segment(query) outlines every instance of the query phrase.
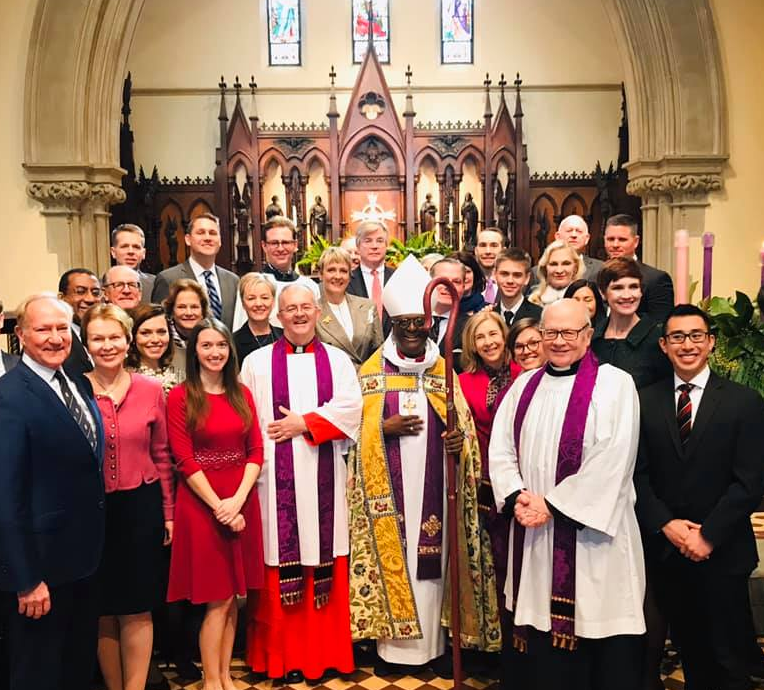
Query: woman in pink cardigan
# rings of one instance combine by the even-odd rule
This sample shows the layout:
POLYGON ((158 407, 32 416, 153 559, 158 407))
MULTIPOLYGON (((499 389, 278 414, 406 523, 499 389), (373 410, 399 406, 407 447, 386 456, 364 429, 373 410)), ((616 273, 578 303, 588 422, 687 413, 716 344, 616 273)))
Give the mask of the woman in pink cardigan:
POLYGON ((154 379, 125 371, 124 362, 131 335, 132 321, 124 311, 115 305, 99 305, 87 312, 82 321, 82 337, 94 362, 94 370, 88 374, 103 420, 105 435, 103 470, 106 495, 106 536, 102 562, 97 576, 101 587, 98 656, 107 690, 144 690, 152 652, 153 634, 151 610, 162 599, 162 546, 172 540, 174 497, 172 468, 168 446, 164 392, 161 383, 154 379))

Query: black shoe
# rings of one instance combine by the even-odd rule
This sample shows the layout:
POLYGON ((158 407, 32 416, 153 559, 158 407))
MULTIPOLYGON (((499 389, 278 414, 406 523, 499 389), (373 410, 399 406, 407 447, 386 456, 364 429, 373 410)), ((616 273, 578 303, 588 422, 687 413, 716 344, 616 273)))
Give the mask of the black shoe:
POLYGON ((176 659, 173 663, 177 672, 179 677, 185 681, 197 681, 202 679, 202 674, 199 668, 189 659, 176 659))
POLYGON ((453 679, 453 658, 451 653, 448 652, 430 661, 429 665, 431 670, 438 676, 444 679, 453 679))
POLYGON ((284 677, 284 682, 291 685, 294 684, 298 684, 304 682, 304 677, 303 673, 299 670, 293 670, 286 673, 284 677))
POLYGON ((153 660, 151 661, 149 668, 149 672, 145 686, 145 690, 170 690, 169 682, 162 672, 158 668, 153 660))

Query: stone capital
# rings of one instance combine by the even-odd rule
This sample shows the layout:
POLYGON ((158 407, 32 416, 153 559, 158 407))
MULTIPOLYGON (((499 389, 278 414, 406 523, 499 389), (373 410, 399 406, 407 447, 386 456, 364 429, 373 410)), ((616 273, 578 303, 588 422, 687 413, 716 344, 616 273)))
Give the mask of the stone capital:
POLYGON ((60 213, 79 213, 86 202, 90 201, 105 207, 125 201, 126 196, 121 187, 121 178, 124 173, 123 169, 104 166, 63 165, 59 166, 39 166, 24 165, 29 182, 27 189, 28 195, 43 205, 41 212, 45 215, 60 213))
POLYGON ((685 197, 689 195, 702 197, 713 191, 719 191, 723 185, 722 170, 727 160, 726 156, 683 156, 679 157, 667 157, 656 160, 646 160, 630 161, 625 166, 629 172, 628 193, 636 196, 647 197, 653 195, 666 195, 672 197, 685 197))

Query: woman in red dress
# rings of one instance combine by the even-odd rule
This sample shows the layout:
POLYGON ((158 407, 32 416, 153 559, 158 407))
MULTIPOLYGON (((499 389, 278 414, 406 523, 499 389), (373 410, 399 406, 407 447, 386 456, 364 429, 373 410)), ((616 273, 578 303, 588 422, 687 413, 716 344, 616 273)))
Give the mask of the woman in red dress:
POLYGON ((176 498, 174 543, 171 557, 168 601, 187 599, 194 603, 205 603, 207 607, 199 638, 204 678, 203 690, 234 690, 230 667, 237 617, 236 595, 244 596, 248 590, 262 588, 264 573, 261 518, 257 492, 252 490, 259 474, 263 459, 263 445, 252 395, 238 380, 238 368, 230 331, 220 321, 205 319, 193 329, 188 340, 186 381, 170 392, 168 399, 168 421, 170 444, 180 476, 176 498))

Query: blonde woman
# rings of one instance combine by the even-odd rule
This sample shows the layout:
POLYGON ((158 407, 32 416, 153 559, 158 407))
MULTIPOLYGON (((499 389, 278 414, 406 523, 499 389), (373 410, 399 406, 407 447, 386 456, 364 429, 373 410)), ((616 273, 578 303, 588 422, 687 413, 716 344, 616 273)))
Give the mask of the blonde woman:
POLYGON ((247 316, 247 321, 234 334, 234 341, 239 364, 243 363, 245 357, 252 352, 277 341, 282 335, 282 329, 274 326, 270 323, 270 319, 275 301, 276 290, 274 282, 261 273, 251 272, 244 275, 239 282, 239 292, 242 305, 247 316))
POLYGON ((317 324, 316 333, 321 342, 335 346, 347 353, 357 370, 383 342, 382 326, 373 300, 346 294, 353 262, 347 251, 337 247, 329 247, 322 254, 318 263, 318 269, 321 280, 321 296, 319 302, 321 314, 317 324))
POLYGON ((585 269, 584 260, 573 247, 561 240, 556 240, 547 246, 539 262, 538 268, 539 282, 537 286, 529 297, 529 301, 542 307, 562 299, 567 288, 571 283, 584 275, 585 269))

